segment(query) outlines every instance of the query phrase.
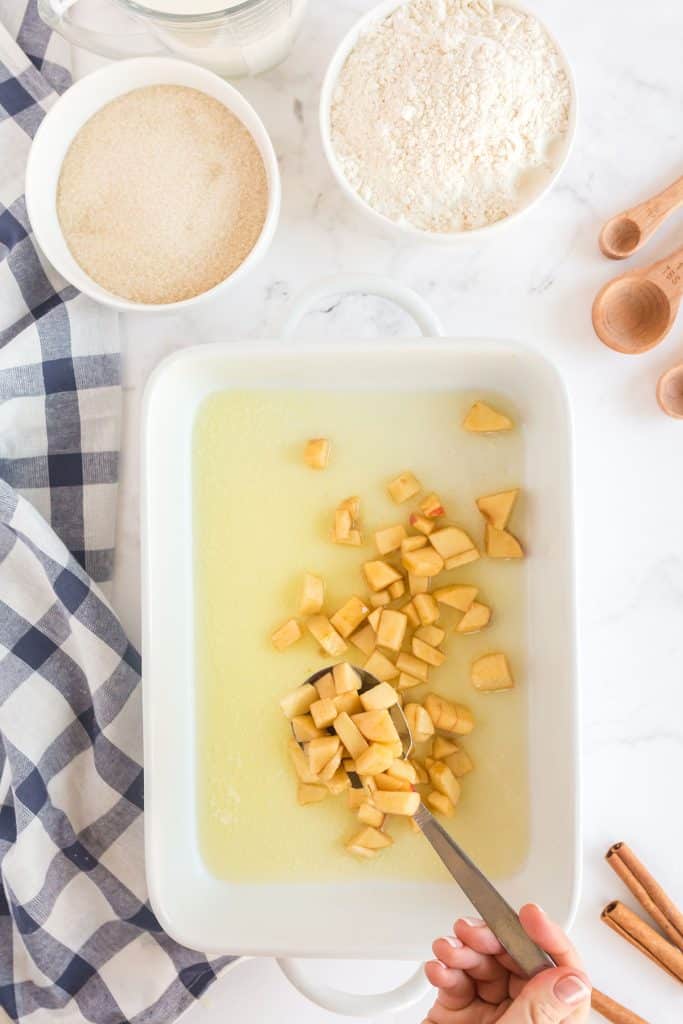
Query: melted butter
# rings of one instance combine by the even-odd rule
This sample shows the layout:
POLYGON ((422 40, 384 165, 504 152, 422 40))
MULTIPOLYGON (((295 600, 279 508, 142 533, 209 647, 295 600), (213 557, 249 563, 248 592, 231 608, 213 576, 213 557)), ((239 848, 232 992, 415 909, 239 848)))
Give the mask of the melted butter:
MULTIPOLYGON (((371 862, 357 862, 342 846, 359 826, 343 795, 301 808, 296 802, 296 780, 286 752, 289 730, 277 703, 282 695, 328 663, 309 634, 282 654, 271 648, 270 633, 295 613, 304 570, 325 578, 327 613, 333 613, 351 594, 365 595, 359 566, 376 556, 372 535, 377 528, 405 521, 415 501, 396 506, 387 495, 385 484, 403 470, 413 470, 425 489, 438 491, 453 522, 464 527, 481 546, 484 524, 474 504, 475 497, 523 484, 523 430, 492 436, 467 434, 460 425, 472 400, 484 398, 516 419, 518 414, 499 396, 445 392, 297 392, 273 391, 215 393, 200 408, 194 430, 194 523, 196 607, 197 814, 200 851, 211 873, 235 881, 288 881, 366 878, 443 879, 444 870, 426 842, 395 818, 387 826, 397 843, 371 862), (332 544, 328 536, 335 506, 352 493, 360 495, 364 547, 357 549, 332 544), (331 460, 325 472, 310 471, 301 460, 305 440, 322 435, 332 440, 331 460)), ((528 800, 525 678, 525 564, 484 559, 439 577, 439 583, 468 582, 480 587, 479 599, 493 606, 490 628, 472 636, 448 635, 443 645, 449 656, 441 669, 431 671, 430 686, 410 691, 410 699, 422 699, 428 688, 473 708, 476 729, 460 743, 474 760, 475 770, 462 778, 462 796, 452 820, 440 819, 487 873, 498 879, 514 872, 525 858, 528 844, 528 800), (507 653, 517 684, 515 691, 488 695, 476 693, 469 682, 469 665, 475 657, 494 650, 507 653)), ((520 498, 510 526, 524 540, 524 503, 520 498)), ((446 609, 439 625, 452 627, 460 615, 446 609)), ((348 660, 363 661, 359 651, 349 646, 348 660)))

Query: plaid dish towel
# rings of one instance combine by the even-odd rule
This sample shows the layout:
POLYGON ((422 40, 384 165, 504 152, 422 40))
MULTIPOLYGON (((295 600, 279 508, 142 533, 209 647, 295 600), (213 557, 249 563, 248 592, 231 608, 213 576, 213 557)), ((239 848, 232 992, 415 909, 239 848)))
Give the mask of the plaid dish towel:
POLYGON ((0 23, 0 485, 0 1020, 108 1024, 169 1024, 198 998, 232 957, 208 959, 171 941, 160 928, 147 902, 143 845, 143 788, 139 659, 97 584, 111 577, 114 540, 120 393, 116 318, 64 284, 34 248, 21 192, 27 149, 46 108, 69 79, 58 59, 59 47, 37 17, 34 1, 0 0, 0 16, 19 39, 30 61, 0 23))

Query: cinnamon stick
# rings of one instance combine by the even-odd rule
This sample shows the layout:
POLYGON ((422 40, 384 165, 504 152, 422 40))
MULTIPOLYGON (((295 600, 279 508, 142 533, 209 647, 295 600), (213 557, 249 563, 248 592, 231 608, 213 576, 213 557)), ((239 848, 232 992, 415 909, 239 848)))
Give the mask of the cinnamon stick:
POLYGON ((601 917, 606 924, 668 973, 671 977, 683 983, 683 952, 658 933, 630 909, 618 901, 614 901, 606 906, 602 912, 601 917))
POLYGON ((618 1003, 597 989, 593 988, 591 996, 591 1005, 593 1009, 604 1017, 613 1024, 649 1024, 649 1023, 629 1009, 618 1003))
POLYGON ((683 914, 626 843, 621 842, 611 846, 606 855, 607 862, 624 882, 636 899, 677 948, 683 952, 683 914))

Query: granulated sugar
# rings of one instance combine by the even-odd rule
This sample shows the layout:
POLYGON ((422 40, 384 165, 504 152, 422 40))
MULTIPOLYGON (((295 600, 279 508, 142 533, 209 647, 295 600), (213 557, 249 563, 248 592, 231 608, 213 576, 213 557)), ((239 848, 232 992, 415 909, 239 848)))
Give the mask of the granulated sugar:
POLYGON ((411 0, 361 36, 346 61, 334 92, 331 113, 332 143, 347 181, 367 203, 390 219, 434 232, 449 232, 476 228, 506 217, 528 201, 552 172, 568 123, 571 99, 570 87, 557 49, 535 17, 489 0, 411 0))
POLYGON ((258 147, 244 125, 220 102, 196 89, 172 85, 157 85, 133 90, 103 107, 79 131, 67 153, 60 174, 57 199, 58 216, 67 243, 76 261, 97 283, 114 294, 140 303, 170 303, 200 294, 226 278, 243 262, 257 241, 265 220, 268 200, 266 172, 258 147))

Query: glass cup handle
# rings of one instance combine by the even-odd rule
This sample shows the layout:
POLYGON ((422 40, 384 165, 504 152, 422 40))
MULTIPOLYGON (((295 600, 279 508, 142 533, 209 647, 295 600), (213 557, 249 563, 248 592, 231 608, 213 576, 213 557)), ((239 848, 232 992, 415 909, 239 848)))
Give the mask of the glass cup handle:
POLYGON ((103 57, 115 59, 138 56, 148 56, 164 54, 166 50, 156 45, 151 33, 137 30, 126 33, 108 33, 96 31, 77 24, 69 14, 70 9, 75 6, 76 0, 38 0, 38 10, 43 21, 53 30, 74 45, 103 57))

